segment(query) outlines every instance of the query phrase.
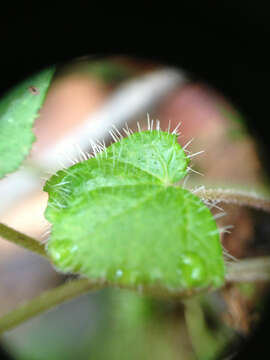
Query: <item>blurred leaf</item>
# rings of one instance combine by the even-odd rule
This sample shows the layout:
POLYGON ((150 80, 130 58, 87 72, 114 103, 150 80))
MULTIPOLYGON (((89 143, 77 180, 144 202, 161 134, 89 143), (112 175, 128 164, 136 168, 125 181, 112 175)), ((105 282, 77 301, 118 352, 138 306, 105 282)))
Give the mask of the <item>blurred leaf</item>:
POLYGON ((240 292, 243 296, 249 299, 252 299, 256 293, 256 284, 252 283, 241 283, 237 284, 236 282, 236 285, 240 292))
POLYGON ((126 79, 132 75, 133 71, 129 68, 121 63, 119 64, 115 62, 106 60, 108 61, 104 61, 90 62, 87 67, 85 65, 85 70, 91 74, 101 79, 105 82, 110 83, 120 82, 126 79))
POLYGON ((248 135, 247 131, 244 118, 237 110, 233 109, 232 110, 220 105, 218 108, 221 113, 224 117, 230 121, 230 125, 228 129, 227 130, 227 134, 229 138, 233 141, 241 140, 242 139, 248 135))
POLYGON ((204 314, 202 306, 199 299, 192 298, 186 301, 185 304, 185 316, 188 329, 195 353, 198 359, 203 360, 215 360, 219 358, 218 356, 228 343, 228 337, 225 332, 211 331, 207 325, 204 314))
POLYGON ((52 67, 41 72, 29 78, 7 93, 0 101, 0 178, 6 174, 16 170, 28 154, 35 139, 32 129, 35 119, 39 116, 38 112, 44 101, 55 69, 52 67))
POLYGON ((126 80, 135 75, 137 71, 129 64, 119 61, 112 59, 103 59, 95 60, 91 58, 86 57, 77 59, 74 62, 63 67, 57 75, 61 74, 64 76, 68 74, 75 74, 73 73, 84 74, 82 75, 93 77, 109 85, 116 85, 126 80))
MULTIPOLYGON (((159 313, 157 304, 151 298, 140 296, 133 292, 119 291, 118 289, 112 292, 112 297, 111 320, 107 329, 104 329, 102 341, 97 344, 93 344, 90 353, 89 360, 102 360, 104 359, 117 360, 127 359, 127 353, 129 360, 145 360, 149 359, 162 360, 177 360, 181 355, 181 359, 191 360, 194 357, 188 356, 191 351, 186 349, 187 345, 184 339, 180 338, 179 327, 174 326, 176 321, 168 321, 167 313, 159 313), (176 336, 179 341, 175 341, 176 336), (177 336, 173 334, 177 332, 177 336)), ((165 306, 162 302, 159 306, 165 306)))

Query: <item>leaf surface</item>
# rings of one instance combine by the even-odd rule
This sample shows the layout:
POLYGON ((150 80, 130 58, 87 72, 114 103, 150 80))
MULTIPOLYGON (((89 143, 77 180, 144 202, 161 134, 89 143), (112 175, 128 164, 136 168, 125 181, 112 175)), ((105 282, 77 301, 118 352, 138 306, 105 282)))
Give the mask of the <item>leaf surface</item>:
POLYGON ((43 103, 55 69, 52 67, 41 72, 29 78, 7 93, 0 101, 0 178, 9 173, 16 170, 24 159, 28 154, 35 139, 35 137, 32 131, 33 123, 38 116, 38 112, 43 103))
POLYGON ((52 223, 52 232, 47 245, 47 251, 56 267, 61 271, 81 274, 91 278, 130 288, 141 287, 176 293, 196 288, 218 287, 224 283, 224 264, 218 229, 210 211, 197 196, 175 184, 186 175, 189 162, 175 135, 156 130, 136 133, 114 144, 93 158, 60 171, 47 182, 44 188, 50 195, 45 217, 52 223))

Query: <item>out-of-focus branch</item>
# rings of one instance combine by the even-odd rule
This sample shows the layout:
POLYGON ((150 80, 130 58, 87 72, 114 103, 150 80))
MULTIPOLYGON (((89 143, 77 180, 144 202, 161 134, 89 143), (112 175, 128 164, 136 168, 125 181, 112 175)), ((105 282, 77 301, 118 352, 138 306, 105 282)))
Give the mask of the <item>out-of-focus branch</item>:
POLYGON ((227 267, 226 281, 233 282, 245 282, 266 281, 270 281, 270 256, 266 256, 262 257, 247 259, 245 259, 230 263, 227 267))
POLYGON ((68 282, 60 286, 46 292, 13 310, 8 313, 0 318, 0 334, 6 331, 10 330, 16 326, 28 320, 37 315, 49 310, 57 305, 65 302, 73 298, 92 290, 96 290, 100 289, 103 285, 96 283, 92 283, 87 279, 77 279, 68 282))
POLYGON ((44 246, 38 241, 33 238, 14 229, 4 224, 0 223, 0 237, 1 237, 25 249, 33 252, 37 254, 42 256, 47 257, 47 255, 44 246))
POLYGON ((194 192, 197 196, 203 199, 213 201, 220 201, 226 203, 236 204, 242 206, 246 206, 265 211, 270 213, 270 196, 264 196, 255 192, 251 192, 243 191, 232 189, 208 189, 202 188, 202 189, 194 192))

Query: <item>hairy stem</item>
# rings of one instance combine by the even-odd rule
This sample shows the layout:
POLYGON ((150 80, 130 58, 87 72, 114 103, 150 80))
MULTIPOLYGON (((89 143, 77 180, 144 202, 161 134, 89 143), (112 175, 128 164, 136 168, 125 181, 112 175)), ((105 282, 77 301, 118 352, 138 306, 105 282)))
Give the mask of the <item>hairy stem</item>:
POLYGON ((11 242, 35 253, 42 256, 47 257, 47 255, 44 247, 40 242, 33 238, 14 229, 4 224, 0 223, 0 237, 1 237, 11 242))
POLYGON ((0 318, 0 334, 11 329, 27 320, 28 320, 37 315, 49 310, 55 306, 67 301, 71 299, 87 292, 91 290, 97 290, 103 287, 103 285, 99 283, 92 283, 87 279, 77 279, 68 282, 53 289, 45 292, 39 296, 22 305, 8 313, 0 318))
POLYGON ((262 195, 255 193, 236 190, 226 189, 199 189, 196 191, 195 189, 194 193, 199 197, 205 200, 210 200, 214 201, 217 200, 222 202, 240 205, 247 206, 265 211, 270 213, 270 197, 265 197, 262 195))
POLYGON ((270 281, 270 256, 261 257, 241 260, 229 264, 227 268, 226 281, 233 282, 243 282, 266 281, 270 281))

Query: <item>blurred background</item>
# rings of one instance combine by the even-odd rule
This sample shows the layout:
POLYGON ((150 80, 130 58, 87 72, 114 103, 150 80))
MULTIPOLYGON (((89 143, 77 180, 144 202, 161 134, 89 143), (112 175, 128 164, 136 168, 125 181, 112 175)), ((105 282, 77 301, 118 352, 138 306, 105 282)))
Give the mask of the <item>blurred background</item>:
MULTIPOLYGON (((193 153, 204 150, 202 154, 192 160, 193 173, 184 185, 190 188, 199 185, 226 187, 242 189, 258 189, 262 192, 268 192, 269 186, 257 151, 258 145, 247 131, 245 117, 222 95, 203 81, 194 81, 186 71, 149 60, 145 60, 125 56, 83 57, 65 65, 59 66, 45 103, 35 124, 34 131, 37 138, 30 155, 18 171, 0 181, 0 221, 45 243, 49 235, 49 225, 43 217, 48 195, 41 190, 46 179, 57 170, 70 165, 70 158, 80 159, 80 149, 87 152, 90 148, 90 140, 104 140, 108 146, 112 141, 109 131, 113 125, 120 129, 127 125, 134 131, 138 130, 138 121, 142 130, 147 128, 147 116, 160 122, 161 129, 174 129, 181 121, 179 142, 183 145, 192 140, 187 150, 193 153)), ((225 356, 232 356, 253 331, 261 317, 268 282, 250 283, 229 283, 218 292, 202 295, 184 303, 151 299, 121 290, 107 289, 80 297, 28 322, 5 334, 1 340, 4 347, 16 359, 32 360, 113 359, 217 359, 222 352, 225 356)), ((47 261, 0 239, 0 315, 4 314, 19 304, 67 280, 67 276, 56 273, 47 261)), ((268 242, 270 231, 268 216, 263 212, 242 207, 222 204, 227 215, 217 220, 219 226, 233 225, 231 232, 222 235, 222 242, 224 247, 236 260, 270 254, 270 246, 268 242)))

